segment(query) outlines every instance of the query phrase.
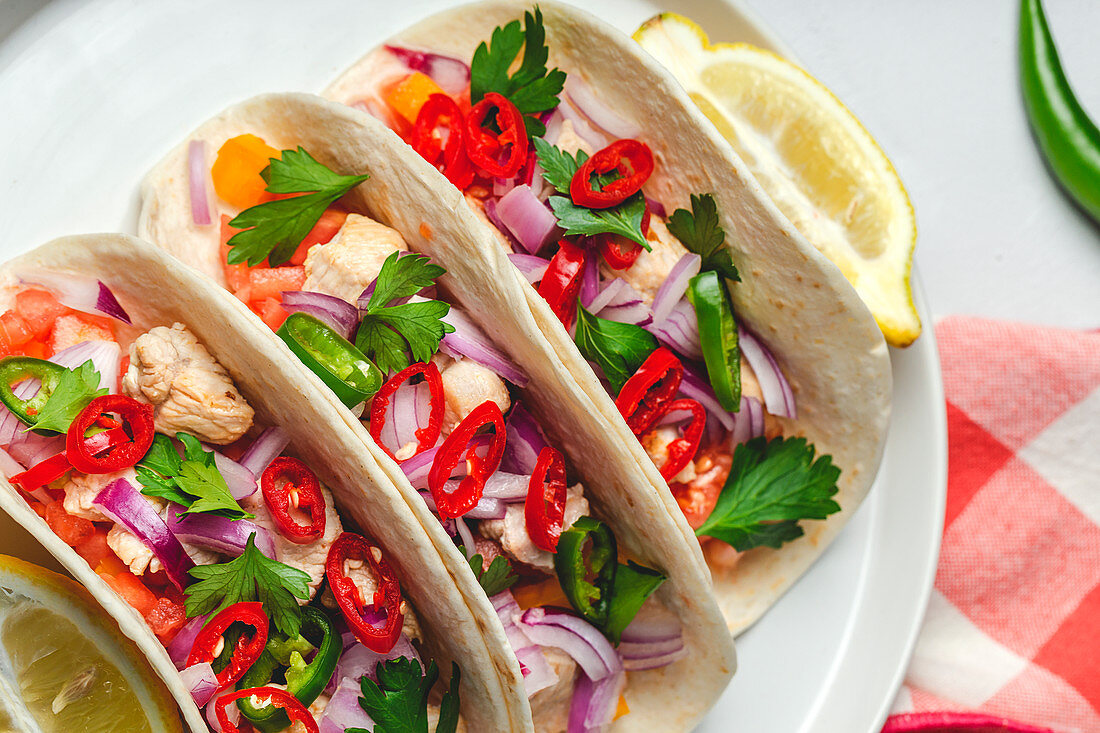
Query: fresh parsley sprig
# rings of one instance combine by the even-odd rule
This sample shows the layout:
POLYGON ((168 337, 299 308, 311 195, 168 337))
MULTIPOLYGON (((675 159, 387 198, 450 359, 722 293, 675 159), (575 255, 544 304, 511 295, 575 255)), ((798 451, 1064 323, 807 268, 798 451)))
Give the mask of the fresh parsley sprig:
MULTIPOLYGON (((376 668, 377 683, 365 674, 360 681, 362 695, 358 702, 375 723, 373 733, 428 733, 428 696, 439 675, 437 664, 433 659, 423 675, 419 661, 405 657, 379 662, 376 668)), ((452 663, 452 674, 448 690, 442 697, 435 733, 455 733, 459 716, 459 685, 461 674, 457 664, 452 663)), ((349 728, 345 733, 372 733, 362 728, 349 728)))
MULTIPOLYGON (((493 559, 488 568, 484 568, 484 557, 480 554, 475 554, 467 559, 470 567, 486 595, 493 596, 511 587, 518 579, 512 568, 511 563, 505 556, 499 555, 493 559)), ((465 546, 459 546, 459 550, 466 556, 466 550, 465 546)))
POLYGON ((518 19, 494 30, 489 43, 482 42, 475 51, 471 63, 471 103, 476 104, 489 92, 496 92, 507 98, 523 114, 528 135, 534 137, 545 134, 545 125, 533 115, 557 107, 566 77, 566 73, 558 69, 546 70, 549 50, 545 43, 545 31, 541 11, 536 7, 533 14, 529 11, 525 13, 523 28, 518 19), (510 71, 522 47, 523 60, 514 72, 510 71))
POLYGON ((187 587, 185 606, 188 617, 215 614, 238 602, 261 601, 266 614, 280 632, 290 637, 299 635, 301 624, 301 609, 296 599, 308 600, 310 576, 305 572, 264 556, 254 545, 255 533, 248 538, 244 553, 227 563, 196 566, 188 572, 199 581, 187 587))
POLYGON ((637 370, 645 360, 658 346, 655 337, 640 326, 603 319, 590 313, 578 302, 575 342, 584 357, 599 366, 611 386, 614 394, 618 394, 624 384, 637 370))
POLYGON ((269 166, 262 173, 268 192, 276 194, 300 193, 304 195, 270 201, 246 209, 228 223, 240 230, 227 241, 230 248, 227 258, 229 265, 244 262, 251 266, 258 265, 266 258, 273 267, 288 261, 298 246, 317 223, 326 209, 360 183, 368 179, 368 175, 351 176, 338 174, 316 160, 300 146, 295 150, 283 150, 280 158, 271 158, 269 166))
POLYGON ((732 468, 713 511, 696 531, 696 536, 712 536, 729 544, 736 550, 743 551, 760 546, 775 548, 804 534, 798 521, 808 519, 821 520, 841 509, 832 497, 836 494, 840 469, 832 464, 831 456, 823 455, 815 458, 815 448, 803 438, 776 438, 770 441, 760 436, 736 447, 733 457, 732 468))
POLYGON ((75 369, 66 369, 61 373, 58 383, 39 412, 31 429, 54 431, 58 433, 66 433, 72 422, 87 406, 96 397, 107 394, 108 389, 99 387, 100 376, 92 361, 88 360, 75 369))
POLYGON ((410 365, 410 353, 414 362, 427 362, 439 348, 440 341, 446 334, 454 331, 454 327, 442 320, 450 310, 449 304, 436 300, 421 300, 414 302, 391 304, 395 300, 411 297, 432 284, 447 271, 424 255, 395 252, 386 259, 376 279, 375 289, 370 298, 356 335, 356 346, 384 372, 398 371, 410 365))
POLYGON ((186 506, 185 514, 206 512, 236 520, 253 518, 252 514, 245 512, 233 497, 224 478, 216 468, 213 453, 206 451, 194 436, 180 432, 176 436, 184 445, 184 458, 179 456, 170 438, 161 434, 157 434, 149 451, 135 469, 143 494, 161 498, 186 506))
POLYGON ((668 225, 669 232, 674 236, 690 251, 702 257, 702 270, 712 270, 729 280, 740 281, 738 270, 733 263, 729 252, 724 246, 726 235, 719 222, 716 202, 711 194, 691 194, 690 199, 692 211, 677 208, 669 218, 668 225))

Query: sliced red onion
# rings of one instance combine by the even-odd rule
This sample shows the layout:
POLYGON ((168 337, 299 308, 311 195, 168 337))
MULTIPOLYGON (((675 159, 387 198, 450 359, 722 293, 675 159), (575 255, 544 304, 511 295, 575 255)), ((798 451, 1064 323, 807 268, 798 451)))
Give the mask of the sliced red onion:
POLYGON ((406 445, 416 441, 416 431, 424 428, 429 424, 431 404, 430 387, 424 382, 413 384, 405 382, 392 396, 379 437, 382 444, 395 454, 406 445))
POLYGON ((566 100, 562 100, 557 109, 561 114, 563 118, 571 123, 577 135, 590 146, 592 150, 600 150, 609 144, 610 138, 602 132, 596 130, 589 123, 585 116, 579 112, 566 100))
POLYGON ((656 200, 646 196, 645 200, 651 214, 661 219, 667 219, 667 212, 666 208, 662 202, 656 200))
POLYGON ((509 243, 510 248, 514 251, 524 251, 527 249, 516 238, 508 227, 504 223, 497 210, 497 200, 490 198, 483 201, 482 207, 486 217, 490 222, 506 239, 509 243))
POLYGON ((555 108, 549 116, 546 122, 546 132, 542 139, 555 146, 560 135, 561 128, 564 118, 559 109, 555 108))
POLYGON ((502 178, 493 178, 493 195, 498 198, 502 197, 514 188, 517 184, 517 179, 515 178, 508 179, 502 178))
POLYGON ((496 499, 507 503, 511 503, 525 500, 529 487, 531 476, 511 473, 498 470, 487 479, 484 487, 483 496, 492 499, 496 499))
POLYGON ((649 658, 668 654, 682 649, 684 645, 681 636, 672 639, 649 642, 624 642, 620 644, 618 651, 623 660, 631 659, 635 660, 649 658))
POLYGON ((464 548, 467 558, 472 557, 475 552, 475 540, 467 523, 462 518, 454 519, 456 531, 464 548))
POLYGON ((428 76, 446 92, 451 95, 457 95, 465 90, 470 80, 470 67, 460 59, 427 51, 421 51, 387 44, 385 48, 413 71, 418 71, 428 76))
POLYGON ((534 284, 542 279, 549 265, 549 261, 543 258, 532 255, 520 253, 511 253, 507 255, 512 263, 530 283, 534 284))
POLYGON ((26 468, 13 458, 7 451, 0 448, 0 472, 5 478, 9 479, 13 476, 24 471, 26 468))
POLYGON ((167 514, 167 528, 181 541, 194 545, 205 547, 235 557, 241 555, 245 549, 250 536, 255 535, 254 543, 257 549, 268 558, 277 559, 275 544, 270 534, 265 528, 247 520, 233 520, 210 513, 180 514, 185 508, 177 504, 170 504, 167 514))
POLYGON ((682 637, 682 625, 675 615, 659 604, 651 600, 642 606, 639 612, 623 632, 621 642, 618 649, 625 669, 634 670, 651 669, 666 665, 686 655, 686 651, 682 637))
MULTIPOLYGON (((498 499, 483 496, 475 506, 462 517, 474 519, 503 519, 507 513, 505 503, 498 499)), ((436 512, 437 508, 434 498, 429 491, 421 489, 420 493, 426 504, 431 511, 436 512)), ((459 480, 452 479, 445 483, 444 488, 445 493, 452 493, 458 488, 459 480)))
POLYGON ((573 697, 571 702, 567 733, 588 733, 594 731, 602 731, 614 719, 619 699, 625 686, 625 673, 621 670, 599 680, 594 681, 582 672, 575 684, 573 697))
POLYGON ((65 275, 52 272, 34 276, 22 276, 23 282, 42 286, 50 290, 61 304, 82 312, 103 314, 128 324, 132 321, 108 287, 98 280, 76 275, 65 275))
POLYGON ((683 298, 691 278, 699 273, 702 259, 700 255, 693 253, 687 253, 680 258, 656 293, 652 306, 654 323, 659 324, 666 319, 678 302, 683 298))
POLYGON ((599 273, 599 258, 591 255, 585 258, 583 270, 581 274, 581 284, 579 293, 579 297, 582 304, 591 311, 591 308, 587 305, 598 295, 600 282, 599 273))
POLYGON ((796 418, 797 412, 793 391, 773 356, 757 337, 739 324, 738 335, 741 351, 752 370, 760 386, 765 406, 768 412, 779 417, 796 418))
POLYGON ((582 113, 599 128, 609 134, 611 138, 620 139, 639 138, 642 128, 624 119, 598 98, 589 85, 578 75, 574 73, 569 75, 566 81, 564 90, 567 97, 576 107, 582 113))
POLYGON ((538 425, 521 402, 516 402, 506 419, 507 438, 500 468, 501 470, 516 474, 532 474, 539 454, 548 445, 538 425))
POLYGON ((207 171, 205 151, 206 145, 204 141, 196 139, 190 141, 188 151, 190 200, 190 205, 193 223, 198 226, 209 226, 212 222, 208 202, 207 171))
POLYGON ((19 432, 8 446, 8 452, 18 461, 29 468, 45 460, 62 452, 65 446, 65 436, 43 436, 28 430, 24 426, 23 431, 19 432))
POLYGON ((118 343, 112 341, 94 340, 79 343, 62 350, 51 357, 49 361, 69 369, 76 369, 90 359, 100 378, 99 387, 107 389, 110 394, 118 393, 118 380, 121 362, 121 348, 118 343))
MULTIPOLYGON (((207 722, 215 733, 224 733, 216 714, 216 707, 217 699, 237 692, 233 687, 227 687, 225 690, 215 694, 214 698, 208 703, 205 712, 205 717, 207 722)), ((224 707, 228 721, 236 727, 239 727, 241 715, 239 709, 236 704, 230 703, 224 707)))
POLYGON ((692 366, 685 365, 683 376, 679 390, 681 394, 700 403, 708 413, 708 423, 712 415, 727 430, 733 430, 736 419, 734 415, 722 408, 708 381, 698 375, 692 366))
POLYGON ((471 321, 462 310, 452 306, 447 314, 442 320, 454 327, 455 331, 447 334, 442 338, 442 343, 448 351, 468 358, 484 366, 518 387, 526 387, 529 378, 521 369, 493 344, 480 328, 471 321))
POLYGON ((318 723, 320 733, 342 733, 349 728, 361 728, 367 730, 373 730, 375 726, 373 719, 367 714, 359 704, 359 697, 361 693, 361 688, 358 681, 345 677, 339 682, 333 695, 328 702, 318 723))
POLYGON ((359 320, 359 311, 357 307, 340 298, 322 293, 307 291, 282 291, 282 306, 289 312, 304 312, 317 318, 331 327, 344 338, 350 339, 359 320))
POLYGON ((599 680, 622 671, 621 661, 613 646, 601 632, 582 619, 564 611, 536 607, 526 610, 521 618, 522 630, 536 644, 560 648, 572 657, 590 679, 599 680))
POLYGON ((232 496, 238 501, 253 495, 258 488, 256 476, 248 469, 217 451, 214 451, 215 466, 226 482, 232 496))
POLYGON ((644 327, 653 334, 664 344, 683 356, 693 360, 702 360, 702 355, 697 318, 693 307, 686 297, 678 302, 664 321, 648 325, 644 327))
POLYGON ((490 598, 505 630, 508 641, 520 665, 528 698, 555 683, 558 677, 550 667, 540 647, 531 641, 517 622, 523 613, 510 591, 506 590, 490 598))
POLYGON ((682 645, 677 649, 669 652, 663 655, 652 656, 636 659, 624 659, 623 662, 624 669, 628 671, 639 671, 660 668, 671 664, 688 656, 688 649, 682 645))
POLYGON ((119 478, 109 483, 93 500, 93 504, 114 522, 123 526, 149 548, 162 564, 169 579, 181 592, 189 581, 188 572, 194 565, 180 541, 169 529, 165 522, 145 497, 140 494, 127 480, 119 478))
POLYGON ((170 657, 177 669, 181 670, 187 667, 186 663, 196 639, 201 629, 205 624, 208 616, 199 616, 189 620, 166 647, 170 657))
POLYGON ((197 706, 201 708, 213 697, 219 687, 216 676, 210 663, 206 662, 190 666, 180 671, 180 678, 191 694, 197 706))
POLYGON ((496 214, 503 224, 528 253, 536 254, 549 242, 555 239, 559 230, 555 216, 537 197, 529 185, 517 185, 500 198, 496 205, 496 214))
POLYGON ((764 434, 765 427, 763 406, 755 397, 742 396, 739 412, 735 415, 735 424, 732 430, 731 441, 732 447, 764 434))
POLYGON ((357 682, 365 676, 377 682, 377 667, 378 663, 403 657, 422 662, 421 657, 407 636, 402 634, 389 652, 381 654, 372 651, 358 641, 346 648, 341 656, 333 674, 333 680, 349 679, 357 682))
POLYGON ((285 430, 279 427, 269 427, 255 440, 242 457, 239 464, 248 470, 255 476, 261 476, 263 472, 274 459, 283 452, 289 442, 289 436, 285 430))
MULTIPOLYGON (((0 446, 10 446, 14 443, 18 446, 19 439, 26 435, 27 427, 18 417, 5 406, 0 403, 0 446)), ((33 378, 29 378, 13 386, 12 391, 15 396, 24 400, 30 399, 37 394, 41 384, 40 380, 33 378)))

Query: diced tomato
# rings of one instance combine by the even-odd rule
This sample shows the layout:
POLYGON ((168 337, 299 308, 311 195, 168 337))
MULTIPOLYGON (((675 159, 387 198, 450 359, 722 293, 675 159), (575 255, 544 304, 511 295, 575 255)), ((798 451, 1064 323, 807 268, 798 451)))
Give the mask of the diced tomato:
POLYGON ((281 299, 281 292, 301 290, 306 280, 305 268, 301 266, 293 266, 264 269, 258 268, 252 269, 250 273, 251 289, 251 301, 259 301, 269 298, 281 299))
POLYGON ((82 313, 74 313, 57 318, 51 332, 48 346, 53 354, 79 343, 96 340, 109 341, 116 341, 109 327, 105 326, 102 320, 82 313))
POLYGON ((102 576, 116 576, 122 573, 128 572, 128 566, 108 548, 109 552, 95 567, 95 572, 102 576))
POLYGON ((151 613, 157 604, 157 598, 155 594, 143 585, 138 577, 125 570, 113 576, 101 574, 103 578, 115 591, 144 617, 151 613))
POLYGON ((541 582, 529 584, 525 583, 518 583, 512 587, 512 593, 521 609, 546 606, 570 607, 570 602, 562 590, 558 578, 549 578, 541 582))
POLYGON ((696 478, 689 483, 671 483, 670 489, 691 527, 698 528, 713 511, 731 469, 732 459, 729 453, 718 446, 709 446, 701 451, 696 457, 695 462, 696 478))
POLYGON ((429 76, 419 72, 414 72, 392 86, 385 92, 384 97, 388 105, 410 124, 415 124, 418 115, 421 108, 432 94, 446 94, 429 76))
POLYGON ((76 546, 88 540, 95 532, 95 526, 89 520, 71 515, 66 512, 62 502, 54 501, 47 506, 45 519, 50 528, 62 541, 71 546, 76 546))
POLYGON ((309 248, 317 244, 327 244, 343 226, 348 216, 347 212, 333 208, 328 208, 303 240, 288 262, 292 265, 302 265, 305 261, 309 248))
POLYGON ((22 355, 41 359, 45 359, 52 355, 52 353, 47 345, 41 341, 33 340, 23 346, 18 352, 22 355))
POLYGON ((278 299, 269 297, 261 301, 254 301, 249 305, 272 330, 277 330, 287 318, 289 314, 282 306, 278 299))
POLYGON ((156 602, 152 610, 145 614, 145 621, 163 643, 167 643, 186 622, 186 614, 183 604, 166 597, 160 597, 156 602))
POLYGON ((223 214, 221 218, 221 245, 220 249, 222 265, 228 288, 235 293, 249 282, 249 275, 250 269, 246 263, 229 264, 227 257, 231 250, 227 242, 238 230, 228 224, 230 217, 223 214))
POLYGON ((228 139, 218 151, 217 157, 211 169, 211 178, 217 195, 226 202, 238 208, 245 209, 263 202, 266 197, 266 183, 260 174, 269 164, 269 159, 279 157, 279 151, 266 144, 261 138, 250 134, 245 134, 228 139))
POLYGON ((71 309, 57 301, 54 295, 44 290, 34 289, 27 289, 18 293, 15 298, 15 309, 35 336, 40 339, 45 339, 57 318, 71 312, 71 309))
POLYGON ((95 570, 106 558, 114 556, 107 543, 107 530, 96 526, 94 533, 81 543, 74 546, 75 551, 95 570))
POLYGON ((41 518, 45 519, 46 515, 46 505, 40 502, 28 497, 27 501, 30 506, 41 518))
POLYGON ((34 335, 33 331, 22 317, 13 311, 7 311, 0 315, 0 350, 6 355, 13 354, 21 347, 29 342, 34 335))

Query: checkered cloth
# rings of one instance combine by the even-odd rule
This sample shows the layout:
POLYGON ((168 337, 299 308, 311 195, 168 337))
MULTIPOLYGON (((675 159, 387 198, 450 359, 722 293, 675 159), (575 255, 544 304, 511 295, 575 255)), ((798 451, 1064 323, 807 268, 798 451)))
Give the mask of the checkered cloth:
POLYGON ((947 404, 949 469, 945 530, 935 585, 915 653, 885 733, 908 731, 1100 731, 1100 332, 1080 332, 953 316, 937 326, 947 404), (943 711, 973 711, 969 726, 957 726, 960 716, 943 715, 943 711))

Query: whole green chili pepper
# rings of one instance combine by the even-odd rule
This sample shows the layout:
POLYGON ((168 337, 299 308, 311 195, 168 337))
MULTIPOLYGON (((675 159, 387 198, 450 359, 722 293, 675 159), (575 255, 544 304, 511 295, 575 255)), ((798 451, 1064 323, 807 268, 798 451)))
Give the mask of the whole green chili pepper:
POLYGON ((380 370, 354 345, 320 320, 305 313, 297 312, 289 315, 277 333, 297 357, 327 385, 344 405, 350 408, 370 398, 380 389, 383 380, 380 370))

